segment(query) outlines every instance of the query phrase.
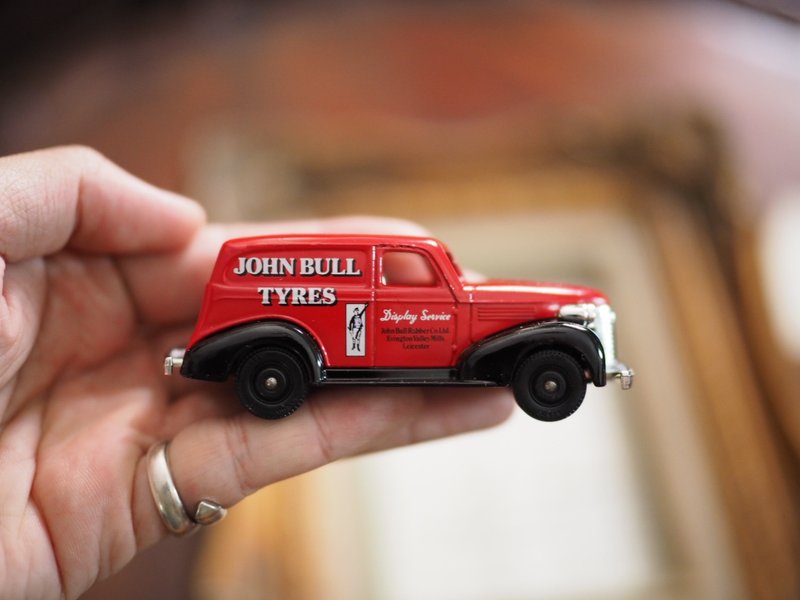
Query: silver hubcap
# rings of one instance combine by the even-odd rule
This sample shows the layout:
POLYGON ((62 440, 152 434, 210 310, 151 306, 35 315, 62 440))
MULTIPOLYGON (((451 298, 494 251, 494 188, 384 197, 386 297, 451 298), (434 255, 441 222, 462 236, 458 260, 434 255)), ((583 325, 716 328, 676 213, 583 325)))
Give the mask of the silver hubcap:
POLYGON ((278 382, 276 378, 274 377, 269 377, 265 379, 264 383, 265 387, 269 390, 275 390, 278 386, 278 382))
POLYGON ((559 388, 559 383, 553 380, 546 380, 543 385, 544 390, 549 393, 555 393, 559 388))

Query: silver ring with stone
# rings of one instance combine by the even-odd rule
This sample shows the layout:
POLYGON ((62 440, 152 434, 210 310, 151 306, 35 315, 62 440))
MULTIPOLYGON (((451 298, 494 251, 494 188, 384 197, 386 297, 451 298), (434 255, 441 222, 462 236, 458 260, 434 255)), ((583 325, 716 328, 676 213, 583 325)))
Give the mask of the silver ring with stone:
POLYGON ((176 535, 184 535, 195 529, 197 525, 210 525, 222 519, 226 514, 227 510, 219 504, 213 501, 204 499, 199 502, 192 517, 182 500, 173 480, 169 465, 167 453, 169 442, 159 442, 151 446, 147 454, 147 471, 150 490, 163 523, 170 532, 176 535))

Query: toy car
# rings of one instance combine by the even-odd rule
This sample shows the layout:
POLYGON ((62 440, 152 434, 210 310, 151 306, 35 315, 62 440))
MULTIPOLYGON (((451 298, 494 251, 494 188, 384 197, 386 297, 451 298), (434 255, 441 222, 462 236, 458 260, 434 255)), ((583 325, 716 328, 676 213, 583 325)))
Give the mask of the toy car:
POLYGON ((165 374, 176 371, 189 378, 221 382, 234 375, 241 403, 256 416, 273 420, 291 415, 303 402, 310 387, 346 384, 512 386, 519 406, 536 419, 555 422, 572 414, 582 403, 588 381, 602 387, 610 376, 620 379, 623 389, 630 388, 635 373, 615 358, 614 313, 601 291, 570 285, 497 281, 469 283, 443 243, 423 236, 329 235, 264 236, 227 241, 222 247, 206 290, 198 321, 186 348, 173 349, 165 359, 165 374))

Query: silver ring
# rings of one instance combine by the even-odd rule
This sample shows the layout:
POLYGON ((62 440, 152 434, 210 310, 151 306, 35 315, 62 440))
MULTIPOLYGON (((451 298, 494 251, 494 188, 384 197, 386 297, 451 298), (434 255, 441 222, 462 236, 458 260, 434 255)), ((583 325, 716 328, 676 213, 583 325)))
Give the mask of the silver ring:
POLYGON ((168 442, 159 442, 151 446, 147 454, 147 472, 150 489, 159 513, 164 524, 170 532, 176 535, 184 535, 195 529, 196 525, 210 525, 222 519, 228 511, 219 504, 213 501, 204 499, 199 502, 192 517, 183 502, 173 480, 169 466, 167 455, 168 442))

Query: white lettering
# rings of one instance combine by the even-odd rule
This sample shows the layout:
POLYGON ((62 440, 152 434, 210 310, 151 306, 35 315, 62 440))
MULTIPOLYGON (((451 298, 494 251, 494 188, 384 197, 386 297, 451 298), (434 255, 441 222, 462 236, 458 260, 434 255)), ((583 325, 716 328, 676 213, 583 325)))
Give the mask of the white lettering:
POLYGON ((292 288, 292 304, 300 304, 304 305, 308 304, 306 297, 307 290, 304 288, 292 288))
POLYGON ((424 321, 430 320, 445 321, 449 321, 453 315, 449 313, 430 313, 427 309, 423 309, 420 319, 424 321))
POLYGON ((299 270, 298 275, 306 277, 317 276, 321 277, 334 276, 362 276, 362 271, 357 268, 356 258, 317 258, 303 257, 298 259, 282 257, 238 257, 236 266, 232 269, 233 274, 240 276, 248 275, 259 276, 295 276, 297 259, 299 262, 299 270))
POLYGON ((427 309, 423 309, 420 314, 407 310, 403 313, 398 313, 390 309, 384 309, 380 321, 385 322, 390 321, 396 323, 403 322, 407 322, 412 326, 417 320, 426 321, 450 321, 453 316, 451 313, 439 312, 432 312, 427 309))
POLYGON ((245 262, 245 258, 243 257, 239 257, 238 262, 239 260, 239 265, 233 269, 233 273, 240 276, 244 275, 245 271, 245 267, 244 266, 245 262))
POLYGON ((390 309, 384 309, 383 314, 380 320, 381 322, 391 321, 397 323, 405 321, 412 325, 417 321, 418 315, 407 310, 403 313, 397 313, 390 309))
POLYGON ((294 259, 278 257, 269 258, 265 257, 261 259, 262 263, 261 275, 270 276, 277 276, 294 275, 294 259))
POLYGON ((314 267, 315 275, 322 276, 326 276, 331 274, 332 263, 332 259, 326 259, 318 258, 314 260, 314 267))
POLYGON ((234 274, 240 276, 246 275, 263 276, 279 276, 294 275, 295 269, 294 258, 272 257, 238 257, 238 264, 233 270, 234 274))
POLYGON ((261 297, 261 303, 264 305, 273 305, 273 300, 277 298, 277 304, 284 306, 291 305, 333 305, 337 303, 336 288, 302 287, 262 287, 257 290, 261 297))
POLYGON ((263 264, 261 260, 255 257, 251 257, 246 260, 245 268, 247 273, 253 275, 257 275, 261 273, 263 268, 263 264))
POLYGON ((356 258, 346 258, 346 264, 345 275, 352 276, 361 276, 362 274, 361 270, 356 267, 356 258))
POLYGON ((305 276, 312 276, 315 274, 314 265, 314 259, 310 258, 300 258, 300 275, 305 276))
POLYGON ((274 288, 267 288, 261 287, 263 288, 258 288, 258 292, 262 294, 262 305, 271 305, 270 297, 272 292, 274 291, 274 288))

